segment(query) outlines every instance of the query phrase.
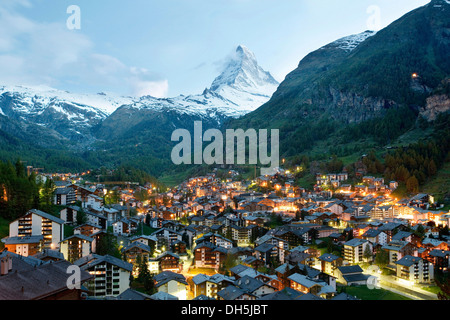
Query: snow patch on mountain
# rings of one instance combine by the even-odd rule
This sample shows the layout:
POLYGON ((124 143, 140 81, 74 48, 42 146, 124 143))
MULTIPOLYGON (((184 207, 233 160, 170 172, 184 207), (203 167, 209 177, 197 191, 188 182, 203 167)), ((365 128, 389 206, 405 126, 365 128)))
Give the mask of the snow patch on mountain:
POLYGON ((378 32, 375 31, 366 31, 359 34, 352 35, 339 39, 328 45, 322 48, 334 47, 350 52, 357 48, 361 43, 365 41, 369 38, 373 36, 378 32))
POLYGON ((16 111, 26 113, 33 113, 39 110, 44 111, 44 109, 50 106, 63 103, 71 104, 81 110, 89 111, 93 111, 97 113, 102 117, 109 115, 114 112, 117 108, 123 105, 132 103, 135 98, 129 97, 125 97, 102 93, 94 94, 77 94, 64 91, 45 86, 0 86, 0 95, 7 94, 13 95, 21 101, 16 107, 16 111))

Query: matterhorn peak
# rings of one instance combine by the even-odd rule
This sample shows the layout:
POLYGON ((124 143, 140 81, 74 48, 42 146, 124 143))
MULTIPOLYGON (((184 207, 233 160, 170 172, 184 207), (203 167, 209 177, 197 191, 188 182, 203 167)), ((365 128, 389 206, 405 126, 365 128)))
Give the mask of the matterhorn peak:
POLYGON ((250 51, 247 47, 243 45, 239 45, 236 50, 237 57, 241 59, 246 59, 254 61, 256 64, 256 58, 253 52, 250 51))
MULTIPOLYGON (((241 95, 236 92, 245 93, 257 97, 264 97, 266 101, 275 91, 279 84, 272 76, 270 73, 262 69, 258 64, 256 57, 253 52, 243 45, 239 45, 236 50, 236 54, 228 60, 223 71, 220 76, 215 79, 210 90, 219 94, 226 98, 230 98, 241 95)), ((256 104, 258 107, 264 103, 259 104, 261 99, 260 98, 256 104)), ((247 105, 243 105, 242 107, 250 107, 248 102, 247 105)))

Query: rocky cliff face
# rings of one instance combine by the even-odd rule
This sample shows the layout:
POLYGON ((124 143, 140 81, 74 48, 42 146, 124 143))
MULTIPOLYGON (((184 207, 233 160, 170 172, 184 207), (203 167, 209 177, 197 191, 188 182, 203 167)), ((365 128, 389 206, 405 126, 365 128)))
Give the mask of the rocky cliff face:
POLYGON ((321 101, 317 101, 316 105, 322 105, 324 110, 328 110, 331 118, 340 122, 349 124, 362 122, 384 114, 385 111, 392 108, 397 108, 398 104, 392 100, 381 98, 364 96, 356 93, 343 91, 330 87, 329 90, 329 102, 321 101))
POLYGON ((421 111, 421 115, 426 119, 429 121, 434 121, 439 113, 442 113, 450 111, 450 96, 447 94, 440 94, 438 95, 434 95, 428 98, 427 100, 426 107, 421 111))

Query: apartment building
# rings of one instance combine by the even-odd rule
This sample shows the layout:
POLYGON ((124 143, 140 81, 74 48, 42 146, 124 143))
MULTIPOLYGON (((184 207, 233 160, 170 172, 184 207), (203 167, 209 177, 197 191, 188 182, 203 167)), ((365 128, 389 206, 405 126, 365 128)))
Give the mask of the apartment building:
POLYGON ((34 209, 32 209, 23 216, 10 223, 9 228, 9 237, 20 237, 43 236, 43 248, 55 249, 59 248, 59 242, 63 239, 64 231, 64 220, 60 219, 42 211, 34 209))
POLYGON ((122 260, 108 255, 103 256, 92 254, 74 262, 74 264, 78 266, 83 270, 91 274, 95 278, 86 283, 86 287, 89 291, 89 295, 96 298, 115 297, 122 293, 130 287, 130 275, 133 269, 133 265, 122 260))
POLYGON ((405 280, 414 283, 431 283, 434 279, 434 268, 433 264, 421 258, 408 255, 401 259, 396 262, 397 272, 397 278, 405 280))

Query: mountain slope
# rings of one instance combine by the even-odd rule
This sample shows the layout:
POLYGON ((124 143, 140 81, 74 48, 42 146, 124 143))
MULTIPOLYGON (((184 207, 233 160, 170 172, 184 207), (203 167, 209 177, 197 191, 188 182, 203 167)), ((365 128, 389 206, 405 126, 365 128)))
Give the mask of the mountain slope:
MULTIPOLYGON (((221 74, 215 80, 211 87, 201 94, 162 99, 146 96, 138 98, 134 97, 122 97, 101 93, 96 95, 76 94, 44 87, 0 86, 0 133, 7 135, 16 134, 17 139, 22 140, 24 145, 31 141, 40 147, 47 149, 68 150, 76 152, 89 162, 97 164, 106 162, 107 165, 116 165, 131 160, 130 155, 136 156, 135 146, 139 146, 140 157, 154 158, 157 163, 161 158, 166 162, 170 160, 171 133, 178 128, 192 129, 195 121, 202 121, 205 128, 219 128, 227 119, 240 117, 254 110, 269 100, 278 85, 271 75, 259 66, 253 53, 244 46, 238 46, 235 57, 228 62, 221 74)), ((6 144, 8 140, 2 140, 0 144, 6 144)))
POLYGON ((336 41, 306 56, 295 70, 282 82, 270 101, 254 112, 230 123, 229 127, 252 128, 279 128, 281 137, 281 152, 287 155, 299 154, 314 147, 315 143, 329 138, 333 135, 335 139, 334 144, 338 144, 344 135, 347 127, 358 128, 354 132, 361 131, 361 135, 345 136, 346 142, 359 140, 362 134, 367 138, 374 136, 381 143, 388 144, 413 126, 418 115, 427 108, 427 100, 450 75, 450 6, 445 0, 433 0, 430 4, 410 12, 384 29, 374 34, 369 32, 336 41))

